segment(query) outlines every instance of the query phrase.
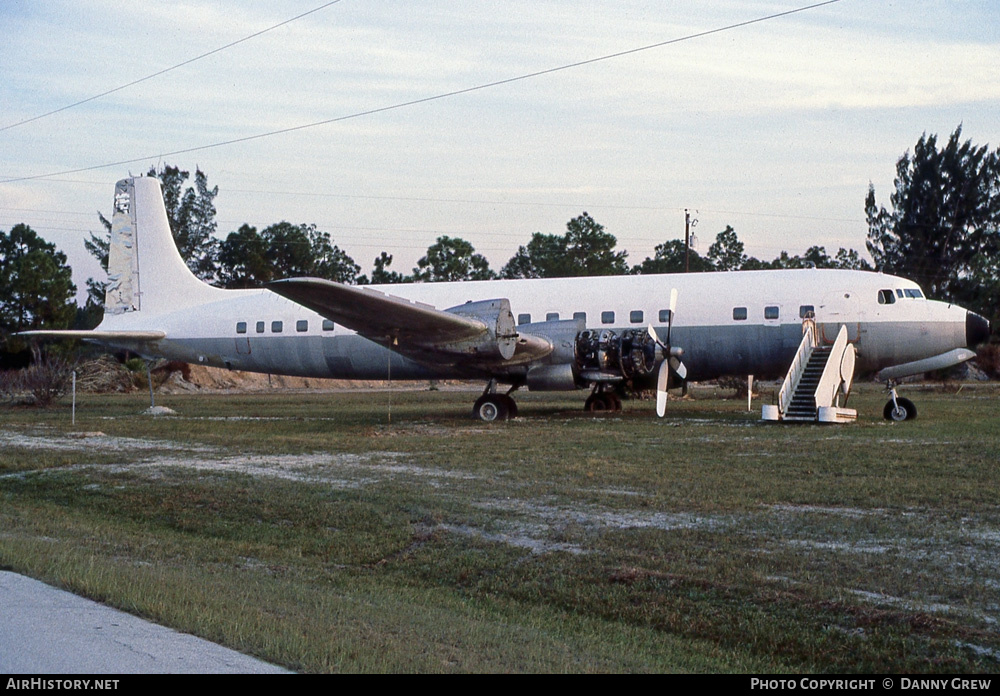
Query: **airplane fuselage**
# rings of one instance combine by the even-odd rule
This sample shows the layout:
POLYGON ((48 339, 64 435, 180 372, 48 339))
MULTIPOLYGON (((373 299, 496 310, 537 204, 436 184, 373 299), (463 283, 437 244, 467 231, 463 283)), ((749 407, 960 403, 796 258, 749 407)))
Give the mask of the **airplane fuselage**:
MULTIPOLYGON (((801 269, 795 270, 407 284, 371 287, 386 293, 444 308, 489 298, 507 298, 519 326, 530 324, 532 333, 544 332, 549 322, 580 319, 587 329, 643 329, 651 325, 662 340, 666 338, 670 292, 676 288, 679 298, 671 343, 682 348, 689 379, 697 381, 728 375, 780 376, 786 369, 801 339, 803 317, 814 316, 823 339, 832 342, 840 325, 845 325, 857 351, 859 371, 871 372, 969 345, 966 309, 924 298, 915 282, 871 272, 801 269)), ((266 373, 350 379, 418 379, 492 376, 514 382, 526 372, 523 366, 493 371, 415 362, 268 290, 224 290, 207 288, 197 304, 150 316, 145 312, 107 316, 99 330, 162 329, 168 338, 149 344, 119 343, 139 353, 199 364, 266 373)), ((556 332, 551 334, 557 349, 541 363, 564 361, 573 348, 556 332)))

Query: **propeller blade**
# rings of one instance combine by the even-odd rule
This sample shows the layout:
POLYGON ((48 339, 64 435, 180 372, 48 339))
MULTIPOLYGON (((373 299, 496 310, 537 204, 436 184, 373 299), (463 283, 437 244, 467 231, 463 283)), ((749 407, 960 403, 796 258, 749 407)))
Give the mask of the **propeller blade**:
POLYGON ((670 366, 677 375, 680 380, 686 380, 687 374, 687 369, 683 362, 677 357, 671 357, 670 362, 670 366))
POLYGON ((669 348, 671 344, 671 338, 672 326, 676 310, 678 292, 676 288, 672 288, 670 293, 668 325, 667 332, 666 344, 669 348))
POLYGON ((663 360, 658 371, 657 380, 656 410, 658 417, 662 418, 665 414, 667 401, 669 381, 670 366, 668 360, 663 360))

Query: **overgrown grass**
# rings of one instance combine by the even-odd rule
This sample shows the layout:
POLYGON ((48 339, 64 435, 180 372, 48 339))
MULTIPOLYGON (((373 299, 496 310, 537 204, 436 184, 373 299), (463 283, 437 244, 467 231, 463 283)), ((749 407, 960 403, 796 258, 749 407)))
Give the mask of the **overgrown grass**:
POLYGON ((526 394, 519 398, 522 417, 505 425, 472 422, 470 392, 285 393, 159 397, 180 415, 156 419, 138 415, 149 403, 140 395, 84 398, 71 428, 68 409, 0 411, 0 565, 302 671, 996 671, 1000 640, 993 627, 1000 616, 1000 520, 995 472, 1000 459, 997 389, 979 387, 956 395, 939 389, 908 393, 920 407, 920 420, 893 425, 878 419, 884 396, 870 388, 851 398, 863 417, 850 426, 766 426, 740 402, 701 391, 694 400, 671 402, 668 420, 655 420, 650 402, 630 402, 619 416, 583 415, 579 398, 526 394))

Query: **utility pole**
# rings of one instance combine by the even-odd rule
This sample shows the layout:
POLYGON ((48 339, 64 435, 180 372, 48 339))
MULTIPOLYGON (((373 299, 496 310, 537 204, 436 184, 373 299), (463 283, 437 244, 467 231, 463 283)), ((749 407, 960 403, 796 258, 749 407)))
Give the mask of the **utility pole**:
POLYGON ((689 261, 690 239, 690 215, 688 209, 685 209, 685 273, 689 273, 689 261))

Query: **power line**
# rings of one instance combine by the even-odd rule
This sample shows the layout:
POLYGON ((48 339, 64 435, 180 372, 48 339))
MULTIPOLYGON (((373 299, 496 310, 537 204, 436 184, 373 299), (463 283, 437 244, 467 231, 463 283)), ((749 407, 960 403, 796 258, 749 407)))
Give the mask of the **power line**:
MULTIPOLYGON (((667 212, 684 211, 682 207, 675 206, 603 204, 593 201, 584 204, 567 202, 545 202, 475 199, 455 199, 423 197, 386 196, 339 194, 249 189, 234 189, 226 188, 224 193, 249 193, 259 195, 270 195, 322 197, 368 200, 412 202, 449 203, 472 205, 481 205, 523 207, 549 207, 566 209, 619 210, 637 210, 667 212)), ((828 222, 865 223, 865 218, 852 218, 774 213, 766 213, 732 210, 719 210, 698 208, 706 213, 744 217, 760 217, 776 219, 801 220, 828 222)), ((0 207, 0 212, 31 213, 77 216, 93 216, 95 212, 9 207, 0 207)), ((415 228, 405 228, 405 231, 421 231, 415 228)), ((377 230, 387 228, 356 228, 377 230)), ((235 225, 235 221, 220 221, 235 225)), ((106 182, 101 182, 100 186, 107 186, 106 182)))
POLYGON ((0 184, 19 182, 77 173, 159 159, 252 141, 387 112, 484 90, 638 53, 720 33, 780 18, 837 3, 842 0, 827 0, 821 2, 676 38, 660 42, 584 60, 439 94, 323 120, 199 146, 85 167, 44 174, 0 180, 0 184))
POLYGON ((260 36, 339 2, 341 0, 332 0, 320 6, 272 26, 197 56, 128 83, 62 107, 0 128, 1 132, 56 114, 109 95, 136 85, 162 75, 260 36))

